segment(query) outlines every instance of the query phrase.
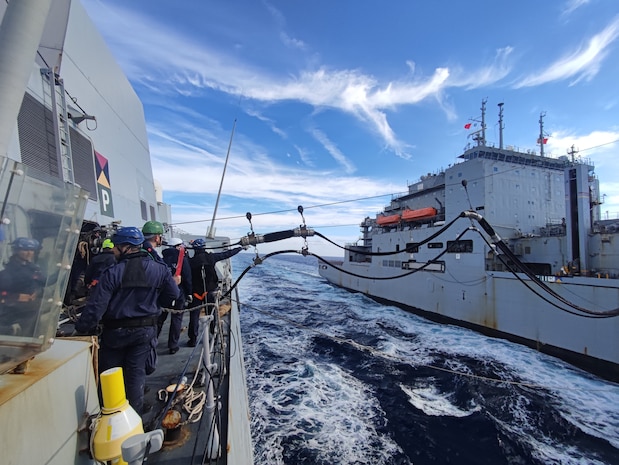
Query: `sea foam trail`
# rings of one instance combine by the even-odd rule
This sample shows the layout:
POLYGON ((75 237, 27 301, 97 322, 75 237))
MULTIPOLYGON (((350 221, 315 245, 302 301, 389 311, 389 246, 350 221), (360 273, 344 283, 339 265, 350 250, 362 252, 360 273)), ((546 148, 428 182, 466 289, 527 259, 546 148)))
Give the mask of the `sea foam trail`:
MULTIPOLYGON (((333 287, 317 276, 316 266, 304 257, 276 258, 252 269, 241 282, 242 325, 257 463, 298 464, 440 464, 444 463, 477 464, 525 463, 530 464, 619 464, 619 386, 589 375, 561 361, 524 347, 453 326, 436 324, 394 307, 380 305, 364 296, 333 287)), ((240 253, 234 259, 235 274, 241 273, 252 257, 240 253)))

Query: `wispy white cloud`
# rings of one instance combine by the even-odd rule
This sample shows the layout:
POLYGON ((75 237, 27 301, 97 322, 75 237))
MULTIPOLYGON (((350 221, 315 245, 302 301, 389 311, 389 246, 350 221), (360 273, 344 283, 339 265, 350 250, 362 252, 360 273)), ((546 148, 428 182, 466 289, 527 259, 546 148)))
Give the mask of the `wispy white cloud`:
POLYGON ((485 65, 478 69, 470 70, 466 70, 460 69, 452 71, 452 74, 449 80, 449 84, 454 87, 461 87, 470 90, 489 86, 498 83, 508 76, 512 69, 512 65, 509 60, 514 50, 510 45, 497 50, 491 63, 485 65))
POLYGON ((295 149, 296 149, 303 164, 309 167, 313 167, 316 165, 308 152, 308 151, 296 145, 294 145, 295 149))
POLYGON ((564 16, 567 16, 574 12, 577 9, 589 3, 590 3, 591 0, 568 0, 565 5, 561 13, 563 17, 564 16))
POLYGON ((286 133, 276 125, 276 122, 257 111, 253 109, 245 109, 245 113, 250 116, 254 117, 267 124, 272 131, 284 139, 288 137, 286 133))
POLYGON ((327 151, 340 165, 344 170, 346 174, 352 174, 356 169, 355 167, 348 159, 330 139, 321 130, 313 129, 309 131, 315 139, 320 142, 327 151))
POLYGON ((538 86, 550 82, 571 79, 570 85, 573 85, 582 80, 590 80, 599 72, 601 64, 608 54, 608 47, 616 40, 619 35, 619 15, 603 30, 599 33, 595 35, 587 42, 586 46, 582 46, 577 50, 559 59, 540 72, 527 76, 515 84, 515 88, 538 86))
MULTIPOLYGON (((293 101, 306 103, 316 108, 331 108, 352 114, 367 125, 369 131, 381 138, 387 148, 402 158, 410 158, 409 147, 400 141, 392 128, 386 111, 407 105, 414 105, 429 99, 443 102, 442 94, 451 87, 462 87, 470 89, 496 82, 504 77, 510 69, 506 64, 511 48, 499 49, 494 63, 477 70, 459 72, 454 76, 448 68, 438 68, 429 76, 416 75, 413 61, 406 62, 411 74, 401 80, 383 83, 358 70, 334 69, 324 66, 298 71, 295 75, 273 76, 270 72, 240 62, 230 55, 188 38, 131 10, 114 10, 110 7, 97 16, 97 20, 106 24, 103 29, 111 42, 116 43, 120 61, 133 82, 138 82, 159 92, 172 92, 184 95, 193 95, 211 89, 267 103, 293 101), (153 29, 160 32, 152 35, 153 29)), ((285 21, 277 9, 266 3, 277 24, 284 25, 285 21)), ((440 105, 448 111, 448 117, 453 118, 454 114, 444 104, 440 105)), ((271 129, 278 134, 277 125, 272 124, 271 129)))
POLYGON ((305 50, 309 47, 301 40, 297 38, 291 36, 286 30, 286 22, 285 18, 279 10, 273 5, 269 2, 263 2, 263 3, 275 21, 277 25, 280 29, 279 36, 282 43, 287 47, 292 49, 305 50))

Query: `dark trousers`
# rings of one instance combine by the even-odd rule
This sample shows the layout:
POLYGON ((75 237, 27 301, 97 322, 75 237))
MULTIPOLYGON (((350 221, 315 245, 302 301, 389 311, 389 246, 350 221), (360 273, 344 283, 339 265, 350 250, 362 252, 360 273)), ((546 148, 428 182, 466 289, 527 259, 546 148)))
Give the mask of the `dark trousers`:
MULTIPOLYGON (((170 327, 168 335, 168 349, 175 349, 179 348, 179 344, 180 334, 182 329, 182 325, 183 317, 184 313, 171 313, 170 322, 170 327)), ((169 312, 163 311, 159 317, 158 324, 158 328, 157 337, 161 332, 162 328, 168 316, 169 312)))
POLYGON ((140 416, 143 412, 145 379, 146 375, 146 361, 151 351, 151 340, 156 337, 157 328, 154 326, 111 329, 105 329, 101 335, 99 355, 99 373, 114 367, 122 367, 123 372, 126 395, 130 405, 140 416))
MULTIPOLYGON (((202 309, 201 308, 190 311, 190 320, 188 330, 189 341, 196 342, 199 334, 199 322, 200 314, 202 309)), ((215 304, 215 298, 216 292, 212 291, 207 293, 206 298, 206 303, 211 304, 215 304)), ((195 298, 194 299, 191 305, 193 307, 198 307, 202 306, 205 302, 195 298)), ((206 314, 210 314, 213 310, 212 306, 206 307, 206 314)))

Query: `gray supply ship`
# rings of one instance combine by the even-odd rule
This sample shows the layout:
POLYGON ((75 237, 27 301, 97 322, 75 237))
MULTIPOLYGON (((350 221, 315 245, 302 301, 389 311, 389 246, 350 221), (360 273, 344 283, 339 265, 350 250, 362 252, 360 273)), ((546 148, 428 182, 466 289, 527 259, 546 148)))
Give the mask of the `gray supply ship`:
MULTIPOLYGON (((362 220, 360 241, 346 246, 344 261, 324 261, 319 264, 319 274, 335 285, 365 294, 379 301, 400 306, 437 321, 464 326, 492 336, 502 337, 554 355, 611 380, 619 380, 619 219, 601 219, 599 183, 591 163, 574 155, 555 158, 544 155, 543 119, 540 115, 539 154, 502 145, 502 131, 498 148, 486 143, 485 104, 483 100, 479 129, 472 134, 474 142, 459 157, 459 162, 438 173, 425 175, 409 186, 407 194, 396 197, 379 215, 362 220)), ((501 103, 498 128, 503 128, 501 103)))
MULTIPOLYGON (((158 367, 147 379, 146 400, 148 408, 142 420, 122 402, 106 411, 98 400, 97 337, 68 338, 63 330, 79 313, 79 276, 91 257, 101 249, 103 238, 111 236, 118 225, 141 227, 148 219, 170 224, 171 207, 163 202, 161 190, 153 179, 144 113, 141 102, 78 0, 15 0, 0 3, 0 262, 0 273, 4 273, 17 242, 33 245, 38 287, 33 291, 15 291, 0 296, 0 447, 3 464, 34 464, 141 463, 146 457, 150 463, 205 463, 253 465, 253 453, 236 290, 230 285, 232 273, 228 260, 219 262, 220 291, 215 310, 201 318, 202 337, 196 348, 182 347, 178 354, 168 355, 166 331, 161 334, 158 367)), ((224 251, 229 245, 228 238, 208 236, 207 249, 224 251)))

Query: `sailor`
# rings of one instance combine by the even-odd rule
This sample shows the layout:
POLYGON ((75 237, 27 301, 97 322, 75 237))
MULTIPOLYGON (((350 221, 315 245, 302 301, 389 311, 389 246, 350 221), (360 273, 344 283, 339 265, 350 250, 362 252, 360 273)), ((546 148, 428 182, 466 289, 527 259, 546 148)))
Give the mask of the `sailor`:
POLYGON ((100 336, 99 373, 113 367, 122 367, 127 397, 128 401, 135 411, 141 414, 143 410, 144 392, 147 361, 156 347, 157 323, 161 306, 170 307, 179 296, 179 289, 167 267, 149 258, 148 253, 140 248, 145 240, 142 232, 136 227, 122 227, 117 230, 112 239, 119 254, 118 264, 107 268, 102 272, 99 281, 75 326, 77 333, 94 334, 99 323, 103 326, 100 336))
POLYGON ((97 284, 99 276, 104 269, 115 264, 116 264, 116 258, 114 252, 114 243, 109 239, 105 239, 102 244, 100 252, 92 258, 92 259, 86 270, 84 278, 86 285, 90 290, 97 284))
MULTIPOLYGON (((209 304, 207 308, 207 313, 212 312, 217 290, 219 285, 219 280, 215 268, 215 264, 220 261, 231 257, 243 250, 243 246, 221 252, 213 253, 205 251, 206 243, 204 239, 198 238, 193 241, 192 246, 194 250, 194 254, 190 261, 192 280, 193 301, 190 305, 191 308, 200 307, 206 303, 209 304)), ((188 346, 195 347, 199 330, 199 320, 201 308, 190 311, 190 319, 188 331, 188 346)))
POLYGON ((145 240, 142 246, 148 253, 152 259, 161 263, 164 263, 156 248, 162 245, 164 231, 163 224, 157 221, 147 221, 143 226, 142 230, 145 240))
MULTIPOLYGON (((168 266, 173 275, 180 275, 181 279, 180 288, 182 292, 182 297, 177 299, 175 304, 172 308, 179 311, 171 314, 171 318, 168 339, 168 347, 170 355, 179 351, 179 342, 182 325, 183 315, 182 311, 185 307, 186 303, 190 303, 192 299, 192 282, 190 265, 188 257, 184 252, 183 241, 179 238, 170 238, 166 244, 168 247, 163 250, 163 260, 168 266), (181 267, 178 271, 179 260, 181 267), (179 257, 182 252, 183 257, 179 257)), ((159 335, 166 320, 169 312, 163 311, 159 318, 157 335, 159 335)))
POLYGON ((0 273, 0 325, 3 333, 25 336, 33 336, 38 318, 38 311, 40 306, 43 289, 45 285, 46 278, 39 266, 35 263, 35 254, 40 248, 39 242, 35 239, 24 237, 18 237, 12 244, 13 253, 0 273))

